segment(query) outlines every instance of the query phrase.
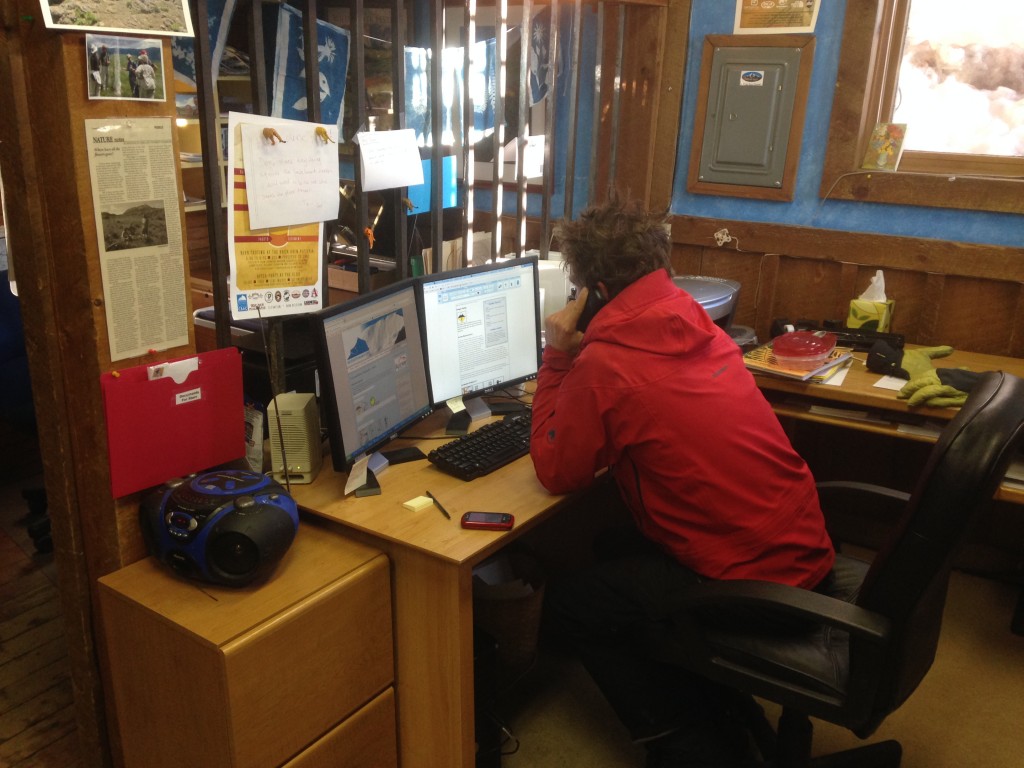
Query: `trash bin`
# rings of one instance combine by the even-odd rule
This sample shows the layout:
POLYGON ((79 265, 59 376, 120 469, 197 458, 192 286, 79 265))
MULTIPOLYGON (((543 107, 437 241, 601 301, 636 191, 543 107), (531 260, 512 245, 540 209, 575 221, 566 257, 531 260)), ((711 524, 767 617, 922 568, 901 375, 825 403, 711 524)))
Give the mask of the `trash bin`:
POLYGON ((499 688, 505 687, 519 678, 531 668, 537 658, 545 576, 540 561, 528 552, 516 550, 503 552, 480 564, 474 571, 473 583, 474 623, 497 641, 496 660, 499 688))

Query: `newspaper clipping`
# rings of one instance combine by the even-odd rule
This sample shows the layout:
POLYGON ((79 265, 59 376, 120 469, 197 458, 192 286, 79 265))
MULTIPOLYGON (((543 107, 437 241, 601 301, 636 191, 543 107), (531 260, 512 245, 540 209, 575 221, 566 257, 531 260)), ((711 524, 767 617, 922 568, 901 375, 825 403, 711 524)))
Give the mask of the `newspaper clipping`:
POLYGON ((92 119, 85 121, 111 360, 115 361, 188 344, 188 315, 178 188, 170 118, 133 118, 120 120, 92 119))

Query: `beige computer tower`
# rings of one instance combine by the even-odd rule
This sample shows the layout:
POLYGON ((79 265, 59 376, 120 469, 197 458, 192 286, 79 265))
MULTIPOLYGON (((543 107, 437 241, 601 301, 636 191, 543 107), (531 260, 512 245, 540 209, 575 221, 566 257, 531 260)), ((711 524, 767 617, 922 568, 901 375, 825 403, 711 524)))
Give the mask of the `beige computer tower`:
POLYGON ((271 447, 271 464, 273 479, 285 483, 285 459, 287 459, 287 481, 293 483, 312 483, 320 470, 322 459, 322 446, 318 407, 315 396, 310 393, 287 393, 276 396, 268 407, 268 425, 271 447), (278 414, 280 414, 280 430, 278 426, 278 414))

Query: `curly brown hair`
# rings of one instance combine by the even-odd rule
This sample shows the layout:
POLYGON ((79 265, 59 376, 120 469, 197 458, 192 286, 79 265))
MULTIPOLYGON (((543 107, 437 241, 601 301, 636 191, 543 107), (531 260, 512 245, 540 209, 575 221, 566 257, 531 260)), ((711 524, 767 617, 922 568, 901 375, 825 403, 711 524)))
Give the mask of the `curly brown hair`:
POLYGON ((665 269, 671 274, 671 243, 667 225, 667 212, 657 213, 647 211, 639 201, 623 200, 613 192, 605 203, 591 206, 581 212, 576 221, 560 221, 554 232, 571 281, 577 286, 593 288, 600 281, 604 282, 612 297, 636 280, 659 269, 665 269))

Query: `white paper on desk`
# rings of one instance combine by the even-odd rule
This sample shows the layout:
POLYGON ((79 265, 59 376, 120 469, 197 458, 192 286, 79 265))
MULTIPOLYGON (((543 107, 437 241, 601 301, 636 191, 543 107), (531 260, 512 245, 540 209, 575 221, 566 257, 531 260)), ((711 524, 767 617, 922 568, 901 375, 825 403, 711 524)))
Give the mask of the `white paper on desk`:
POLYGON ((416 186, 424 184, 423 169, 413 128, 399 130, 362 132, 357 134, 362 176, 362 184, 364 191, 370 191, 407 186, 416 186))
POLYGON ((317 131, 317 125, 305 121, 275 120, 272 126, 249 123, 241 123, 244 169, 250 229, 261 229, 337 219, 340 201, 339 186, 338 130, 336 125, 321 125, 330 140, 326 142, 317 131), (276 132, 276 136, 269 138, 262 133, 267 127, 276 132))
POLYGON ((875 387, 897 391, 901 390, 907 383, 906 379, 893 376, 883 376, 872 385, 875 387))
POLYGON ((354 462, 353 466, 349 473, 346 483, 344 494, 347 495, 353 492, 358 488, 366 484, 369 456, 364 456, 354 462))
POLYGON ((1024 483, 1024 459, 1016 459, 1011 462, 1006 473, 1006 480, 1015 482, 1019 484, 1024 483))
POLYGON ((851 367, 851 366, 848 362, 838 371, 836 373, 823 383, 822 385, 838 387, 842 385, 851 367))

